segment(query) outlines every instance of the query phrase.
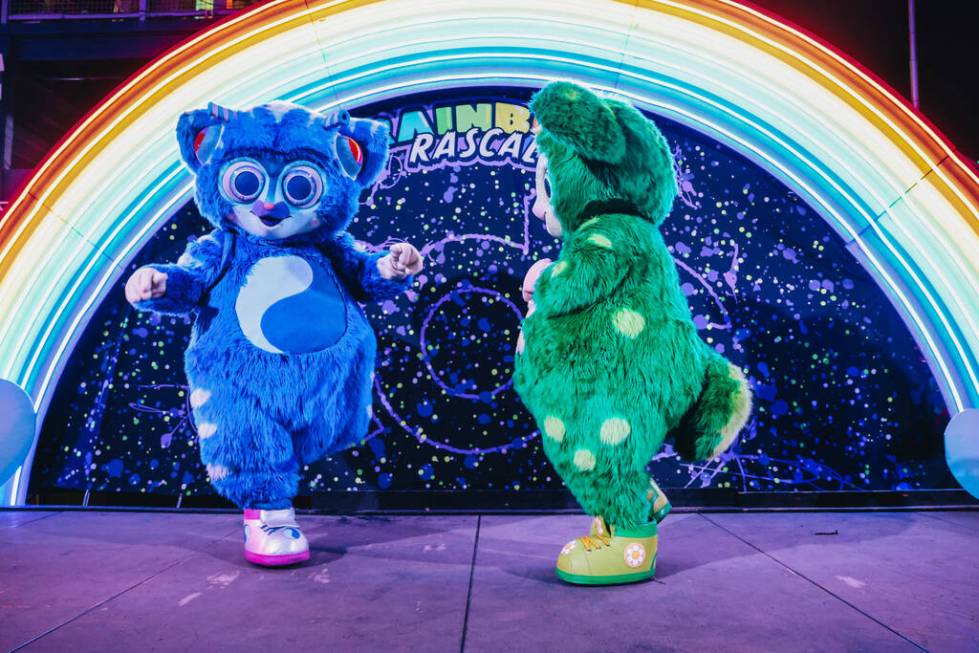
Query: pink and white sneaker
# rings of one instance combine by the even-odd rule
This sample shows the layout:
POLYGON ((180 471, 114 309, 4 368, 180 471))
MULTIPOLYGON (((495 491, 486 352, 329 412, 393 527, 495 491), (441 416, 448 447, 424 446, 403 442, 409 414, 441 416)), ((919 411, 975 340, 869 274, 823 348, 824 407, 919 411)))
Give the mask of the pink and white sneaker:
POLYGON ((294 508, 274 510, 244 509, 244 553, 246 560, 254 564, 269 567, 292 565, 308 560, 310 556, 308 542, 296 522, 294 508))

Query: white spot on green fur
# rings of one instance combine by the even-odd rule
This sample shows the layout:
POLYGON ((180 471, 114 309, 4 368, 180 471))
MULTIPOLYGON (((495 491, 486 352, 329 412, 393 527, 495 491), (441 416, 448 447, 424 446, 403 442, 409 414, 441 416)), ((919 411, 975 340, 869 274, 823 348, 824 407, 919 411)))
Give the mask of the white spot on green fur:
POLYGON ((630 309, 621 309, 615 315, 613 319, 615 326, 621 333, 629 338, 635 338, 642 332, 645 327, 645 318, 639 313, 630 309))
POLYGON ((567 269, 568 265, 566 261, 558 261, 552 268, 551 273, 551 277, 555 277, 561 274, 567 269))
POLYGON ((577 468, 582 471, 590 471, 595 467, 596 461, 594 453, 586 449, 580 449, 575 452, 573 460, 574 463, 577 468))
POLYGON ((629 423, 625 418, 613 417, 604 421, 600 430, 600 437, 603 443, 610 445, 616 445, 622 442, 631 432, 631 427, 629 423))
POLYGON ((599 234, 594 234, 588 238, 588 241, 597 246, 610 249, 612 248, 612 243, 606 236, 599 234))
POLYGON ((597 223, 600 219, 600 217, 593 217, 583 223, 579 228, 582 229, 587 228, 597 223))
POLYGON ((566 430, 565 424, 559 418, 552 416, 548 416, 544 421, 544 430, 547 436, 558 442, 561 442, 565 436, 566 430))

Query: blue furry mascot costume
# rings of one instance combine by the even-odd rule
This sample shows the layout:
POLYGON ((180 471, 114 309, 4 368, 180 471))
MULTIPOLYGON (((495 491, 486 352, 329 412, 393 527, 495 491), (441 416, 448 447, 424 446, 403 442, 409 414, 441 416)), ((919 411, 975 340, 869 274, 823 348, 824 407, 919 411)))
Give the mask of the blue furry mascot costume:
POLYGON ((292 500, 297 493, 300 466, 350 446, 365 437, 371 414, 371 386, 376 346, 375 335, 358 303, 393 298, 406 289, 422 266, 422 258, 413 246, 399 242, 387 253, 371 255, 359 249, 345 229, 358 209, 360 191, 370 186, 387 163, 388 129, 379 122, 352 118, 345 112, 325 116, 291 104, 274 103, 236 112, 216 105, 183 114, 176 129, 182 157, 196 176, 196 204, 216 229, 190 244, 176 264, 154 264, 137 270, 126 284, 126 298, 139 310, 196 315, 185 363, 202 458, 216 491, 245 509, 245 558, 266 567, 293 564, 309 559, 308 543, 295 521, 292 500))

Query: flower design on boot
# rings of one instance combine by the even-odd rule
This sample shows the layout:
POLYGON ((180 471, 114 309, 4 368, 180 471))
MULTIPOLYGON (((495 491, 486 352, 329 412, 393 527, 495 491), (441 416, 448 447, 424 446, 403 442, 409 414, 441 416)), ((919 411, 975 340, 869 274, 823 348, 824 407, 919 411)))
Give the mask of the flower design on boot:
POLYGON ((633 568, 638 567, 643 563, 646 557, 646 552, 644 546, 638 543, 632 543, 625 548, 624 555, 625 561, 628 566, 633 568))

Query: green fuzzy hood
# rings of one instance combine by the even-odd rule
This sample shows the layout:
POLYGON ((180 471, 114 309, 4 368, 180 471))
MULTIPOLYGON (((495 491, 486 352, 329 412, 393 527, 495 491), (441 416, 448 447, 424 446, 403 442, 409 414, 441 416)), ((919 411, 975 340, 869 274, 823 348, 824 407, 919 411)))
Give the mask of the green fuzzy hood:
POLYGON ((669 213, 677 192, 673 161, 668 144, 656 126, 633 107, 619 100, 601 98, 585 88, 569 82, 552 82, 537 93, 531 101, 531 108, 540 127, 536 144, 548 161, 553 207, 567 237, 590 216, 599 213, 635 213, 658 226, 669 213))

